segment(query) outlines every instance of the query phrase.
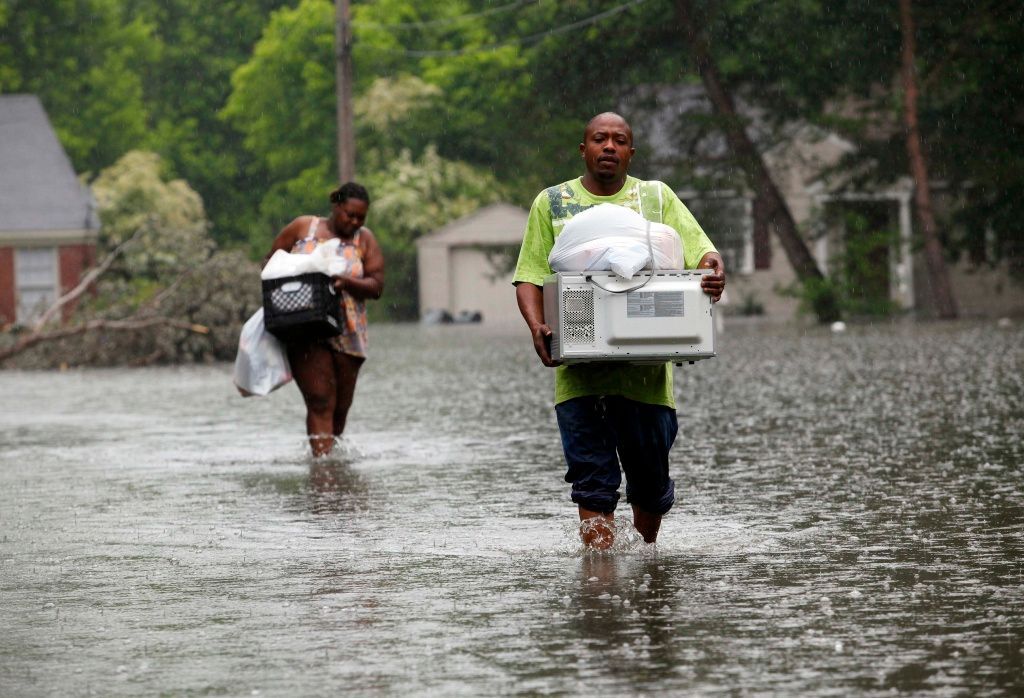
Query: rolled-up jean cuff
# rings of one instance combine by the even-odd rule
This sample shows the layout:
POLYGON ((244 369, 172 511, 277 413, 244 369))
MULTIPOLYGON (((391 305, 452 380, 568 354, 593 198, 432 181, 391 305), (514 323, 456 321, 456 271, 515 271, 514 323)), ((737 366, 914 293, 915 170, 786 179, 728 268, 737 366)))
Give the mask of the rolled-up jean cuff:
POLYGON ((573 491, 571 494, 571 500, 579 506, 592 511, 608 514, 612 513, 616 508, 620 496, 618 492, 610 493, 586 493, 573 491))
POLYGON ((669 479, 667 487, 662 497, 654 501, 644 500, 634 496, 627 494, 627 502, 638 507, 642 510, 653 515, 662 516, 668 512, 672 507, 675 499, 674 490, 674 481, 669 479))

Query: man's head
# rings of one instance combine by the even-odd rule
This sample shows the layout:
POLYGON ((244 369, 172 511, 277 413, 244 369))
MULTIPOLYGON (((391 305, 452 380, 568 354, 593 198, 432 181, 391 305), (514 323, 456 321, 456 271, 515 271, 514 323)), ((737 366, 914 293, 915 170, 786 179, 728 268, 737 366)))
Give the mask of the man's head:
POLYGON ((578 146, 585 162, 587 173, 597 181, 603 184, 611 184, 625 179, 631 157, 634 153, 632 129, 624 118, 614 112, 606 112, 594 116, 588 123, 584 132, 583 142, 578 146))

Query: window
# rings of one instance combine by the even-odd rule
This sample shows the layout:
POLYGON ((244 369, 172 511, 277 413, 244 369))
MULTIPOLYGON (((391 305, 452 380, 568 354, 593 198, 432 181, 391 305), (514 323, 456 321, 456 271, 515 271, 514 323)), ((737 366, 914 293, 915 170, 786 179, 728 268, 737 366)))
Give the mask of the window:
POLYGON ((735 196, 716 196, 712 193, 691 199, 687 205, 712 242, 723 256, 726 270, 747 274, 754 272, 753 237, 751 207, 748 198, 735 196))
POLYGON ((16 292, 18 301, 17 318, 18 323, 27 324, 36 319, 56 300, 58 280, 57 265, 57 250, 53 248, 16 249, 15 264, 16 292))

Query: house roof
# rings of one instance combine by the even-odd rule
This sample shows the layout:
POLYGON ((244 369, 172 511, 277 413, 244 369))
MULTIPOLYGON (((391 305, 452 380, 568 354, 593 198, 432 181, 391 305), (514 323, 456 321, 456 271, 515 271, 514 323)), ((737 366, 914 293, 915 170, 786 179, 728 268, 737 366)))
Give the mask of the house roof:
POLYGON ((94 205, 89 190, 79 182, 69 159, 60 143, 38 98, 33 94, 0 95, 0 231, 94 230, 99 227, 94 205))
POLYGON ((505 203, 497 203, 483 207, 472 213, 448 224, 418 239, 416 246, 504 245, 521 243, 529 212, 517 206, 505 203))

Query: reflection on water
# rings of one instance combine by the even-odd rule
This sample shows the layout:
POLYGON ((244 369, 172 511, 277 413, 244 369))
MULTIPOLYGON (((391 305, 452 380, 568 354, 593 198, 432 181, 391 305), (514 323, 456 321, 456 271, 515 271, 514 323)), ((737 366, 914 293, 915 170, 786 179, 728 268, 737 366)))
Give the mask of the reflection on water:
POLYGON ((265 399, 238 399, 227 367, 0 374, 0 684, 5 695, 260 694, 264 695, 549 693, 841 695, 911 693, 998 695, 1024 692, 1024 443, 1024 330, 979 323, 856 327, 844 335, 785 327, 732 325, 720 339, 720 357, 677 371, 680 435, 671 460, 679 498, 653 548, 629 532, 629 508, 619 511, 620 540, 609 553, 583 553, 564 481, 548 372, 537 364, 524 333, 497 335, 482 327, 376 327, 345 438, 331 459, 308 458, 301 400, 291 385, 265 399))

